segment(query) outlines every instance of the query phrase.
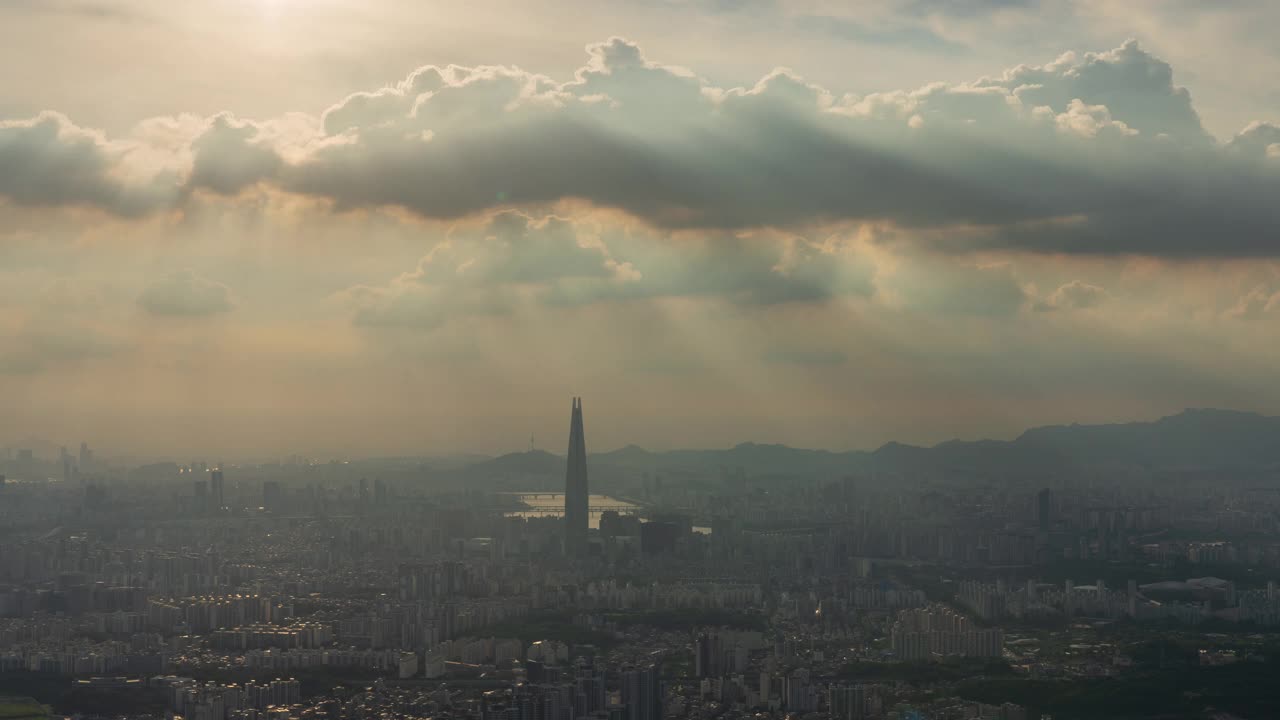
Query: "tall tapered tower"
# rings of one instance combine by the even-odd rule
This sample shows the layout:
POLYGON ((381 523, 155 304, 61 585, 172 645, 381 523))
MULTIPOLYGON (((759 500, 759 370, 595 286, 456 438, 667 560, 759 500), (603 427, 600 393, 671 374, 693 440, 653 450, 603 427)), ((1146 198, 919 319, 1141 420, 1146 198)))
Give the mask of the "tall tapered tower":
POLYGON ((581 555, 586 553, 589 518, 589 500, 585 443, 581 398, 573 399, 567 463, 565 493, 565 553, 571 555, 581 555))

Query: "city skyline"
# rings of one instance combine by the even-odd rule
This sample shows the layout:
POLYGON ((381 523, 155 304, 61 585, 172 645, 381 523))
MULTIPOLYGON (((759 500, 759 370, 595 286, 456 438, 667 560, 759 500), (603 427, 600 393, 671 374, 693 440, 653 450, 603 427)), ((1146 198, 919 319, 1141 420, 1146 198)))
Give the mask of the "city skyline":
MULTIPOLYGON (((882 449, 901 446, 925 449, 933 449, 959 444, 1013 443, 1033 432, 1064 428, 1153 427, 1162 422, 1199 415, 1245 418, 1280 422, 1280 416, 1221 408, 1186 408, 1170 415, 1119 422, 1086 423, 1062 422, 1025 428, 1002 438, 985 436, 945 438, 937 442, 914 444, 891 439, 877 446, 843 448, 794 445, 783 443, 743 440, 720 446, 694 446, 648 447, 632 442, 595 451, 586 455, 603 455, 637 449, 656 454, 688 452, 724 452, 747 447, 773 448, 805 452, 850 455, 866 455, 882 449)), ((437 453, 341 454, 323 450, 311 453, 291 449, 259 455, 232 456, 235 463, 323 463, 403 458, 410 459, 456 461, 465 460, 479 461, 529 453, 548 454, 567 459, 573 451, 573 417, 577 412, 576 408, 571 416, 570 449, 563 455, 539 445, 530 437, 524 447, 501 447, 491 452, 459 450, 437 453)), ((131 453, 107 448, 109 452, 96 458, 101 462, 116 462, 125 465, 138 462, 174 462, 184 466, 203 466, 206 471, 217 471, 223 462, 208 463, 208 456, 217 454, 199 450, 152 455, 131 453)), ((8 453, 0 459, 13 459, 19 453, 31 452, 36 459, 61 461, 71 457, 63 454, 67 447, 45 439, 28 438, 26 442, 0 442, 0 453, 8 453)), ((80 446, 92 459, 101 447, 90 450, 86 440, 80 446)), ((82 460, 72 468, 88 464, 82 460)))
POLYGON ((5 700, 37 719, 55 710, 149 720, 170 714, 222 720, 377 717, 540 720, 774 718, 805 714, 836 720, 1097 718, 1121 706, 1127 718, 1200 717, 1225 710, 1240 718, 1269 717, 1280 614, 1280 542, 1275 541, 1280 418, 1199 408, 1146 424, 1035 428, 1013 443, 947 443, 926 451, 895 445, 851 456, 764 446, 658 456, 632 449, 587 457, 582 398, 573 397, 566 457, 526 452, 449 470, 405 462, 249 465, 100 464, 100 448, 81 443, 76 459, 95 468, 63 483, 22 456, 0 458, 0 680, 24 696, 5 700), (600 522, 578 523, 577 500, 600 522))

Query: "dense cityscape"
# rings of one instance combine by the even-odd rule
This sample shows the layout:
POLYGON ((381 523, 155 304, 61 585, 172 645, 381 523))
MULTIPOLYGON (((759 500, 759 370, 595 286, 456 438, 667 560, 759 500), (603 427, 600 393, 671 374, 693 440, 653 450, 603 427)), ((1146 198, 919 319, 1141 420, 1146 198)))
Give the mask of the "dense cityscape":
POLYGON ((20 448, 4 461, 0 558, 0 677, 5 689, 55 712, 86 717, 177 717, 216 720, 373 717, 541 720, 697 718, 994 719, 1178 716, 1248 717, 1276 700, 1267 686, 1242 694, 1235 686, 1268 675, 1280 660, 1280 540, 1276 494, 1261 483, 1274 478, 1277 419, 1203 409, 1141 425, 1037 429, 1004 446, 947 444, 928 449, 896 445, 848 456, 774 446, 654 454, 635 447, 588 456, 582 402, 573 399, 567 458, 535 449, 482 460, 398 459, 230 465, 197 462, 116 466, 88 444, 47 457, 20 448), (1190 455, 1215 462, 1203 445, 1161 469, 1142 458, 1183 442, 1189 433, 1236 454, 1227 465, 1190 467, 1190 455), (1190 692, 1151 695, 1151 683, 1172 683, 1190 692), (1094 443, 1081 453, 1076 434, 1094 443))

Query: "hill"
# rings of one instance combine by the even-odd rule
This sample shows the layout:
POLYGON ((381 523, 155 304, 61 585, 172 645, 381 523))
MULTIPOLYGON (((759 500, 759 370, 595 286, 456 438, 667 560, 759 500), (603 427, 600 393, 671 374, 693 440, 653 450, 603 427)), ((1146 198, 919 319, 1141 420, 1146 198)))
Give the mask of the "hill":
MULTIPOLYGON (((755 477, 835 477, 867 474, 932 475, 987 478, 1015 477, 1098 467, 1130 467, 1148 470, 1263 469, 1280 468, 1280 418, 1230 410, 1192 409, 1153 421, 1115 424, 1046 426, 1029 429, 1013 440, 948 441, 929 447, 890 442, 873 451, 836 452, 774 444, 743 443, 727 449, 689 449, 655 452, 633 445, 606 452, 588 455, 594 478, 645 471, 705 474, 742 468, 755 477)), ((470 478, 562 478, 565 458, 542 451, 514 453, 472 464, 460 471, 470 478)))
POLYGON ((1027 430, 1014 443, 1025 448, 1055 451, 1085 464, 1129 464, 1152 468, 1229 468, 1280 465, 1280 417, 1269 417, 1254 413, 1211 409, 1188 409, 1181 413, 1151 422, 1099 425, 1048 426, 1027 430))

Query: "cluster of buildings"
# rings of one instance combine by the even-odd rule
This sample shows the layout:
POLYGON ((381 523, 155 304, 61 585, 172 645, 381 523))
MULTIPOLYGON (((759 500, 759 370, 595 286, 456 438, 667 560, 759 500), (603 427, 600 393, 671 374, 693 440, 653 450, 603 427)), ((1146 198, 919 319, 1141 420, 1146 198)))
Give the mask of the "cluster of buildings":
POLYGON ((288 707, 300 704, 302 698, 301 683, 295 679, 278 679, 265 682, 249 682, 242 685, 211 682, 199 682, 193 679, 168 676, 153 678, 153 684, 164 691, 168 709, 177 715, 194 720, 276 720, 291 717, 288 707))
POLYGON ((484 692, 479 715, 482 720, 541 720, 546 717, 564 720, 594 719, 611 720, 659 720, 664 717, 664 698, 663 683, 659 667, 655 665, 631 665, 618 668, 608 679, 605 667, 584 659, 580 659, 567 669, 531 661, 525 668, 526 680, 506 688, 484 692))
POLYGON ((923 608, 899 611, 890 631, 890 638, 893 658, 907 662, 938 660, 951 657, 974 658, 999 658, 1003 656, 1004 644, 1003 631, 997 627, 979 627, 968 617, 949 607, 934 605, 923 608))
POLYGON ((1073 618, 1079 617, 1112 620, 1127 618, 1143 622, 1174 621, 1193 625, 1213 619, 1229 622, 1248 622, 1263 626, 1280 625, 1280 595, 1275 581, 1268 581, 1265 587, 1239 591, 1234 582, 1213 577, 1202 577, 1142 584, 1130 579, 1123 590, 1110 588, 1100 579, 1090 584, 1078 584, 1068 579, 1061 586, 1030 579, 1023 583, 964 581, 958 584, 956 600, 977 616, 988 622, 1050 617, 1073 618))

